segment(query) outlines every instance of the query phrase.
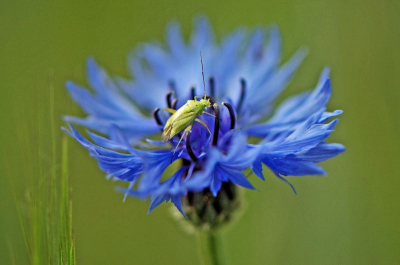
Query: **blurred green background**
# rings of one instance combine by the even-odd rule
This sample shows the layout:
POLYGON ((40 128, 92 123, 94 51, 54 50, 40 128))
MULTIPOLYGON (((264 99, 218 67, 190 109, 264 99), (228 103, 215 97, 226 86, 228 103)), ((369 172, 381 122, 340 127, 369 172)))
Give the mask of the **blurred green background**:
MULTIPOLYGON (((127 76, 126 61, 127 55, 136 44, 153 40, 164 40, 164 30, 168 21, 175 19, 182 23, 185 36, 190 36, 194 15, 201 13, 208 15, 219 39, 240 25, 251 27, 276 23, 280 27, 283 37, 284 60, 301 46, 309 47, 310 52, 298 73, 282 98, 313 87, 323 67, 329 65, 332 71, 333 94, 329 104, 329 110, 341 109, 345 111, 329 141, 342 143, 348 148, 345 153, 322 164, 328 171, 328 178, 312 177, 290 178, 299 193, 296 197, 287 185, 270 175, 264 183, 253 177, 252 181, 261 192, 244 191, 248 207, 241 218, 222 235, 228 264, 400 264, 400 196, 398 190, 400 182, 400 134, 399 123, 400 103, 400 1, 302 1, 298 0, 250 1, 120 1, 1 1, 0 6, 0 32, 1 128, 0 229, 0 264, 10 264, 10 253, 15 252, 21 264, 27 264, 29 260, 13 197, 13 190, 18 197, 24 198, 24 186, 34 177, 39 160, 48 160, 49 138, 49 74, 54 80, 56 129, 57 139, 61 139, 62 114, 83 115, 82 111, 72 103, 63 85, 67 79, 86 85, 85 60, 90 54, 113 75, 127 76)), ((106 180, 96 163, 77 142, 70 141, 70 177, 73 201, 73 217, 78 264, 199 264, 195 237, 184 232, 170 214, 170 205, 163 204, 150 214, 146 215, 149 203, 131 199, 122 204, 122 195, 114 191, 116 184, 106 180)))

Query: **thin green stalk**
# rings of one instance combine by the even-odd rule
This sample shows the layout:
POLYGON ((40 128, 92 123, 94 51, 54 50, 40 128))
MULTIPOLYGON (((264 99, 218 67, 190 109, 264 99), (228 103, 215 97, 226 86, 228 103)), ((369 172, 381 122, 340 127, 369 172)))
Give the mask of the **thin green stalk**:
POLYGON ((199 235, 199 244, 202 263, 204 265, 221 265, 226 264, 223 262, 222 251, 219 239, 219 235, 216 231, 210 230, 206 230, 204 231, 200 231, 198 237, 199 235))
POLYGON ((73 232, 72 223, 72 201, 70 198, 68 174, 68 139, 65 134, 62 140, 61 172, 61 191, 60 228, 61 242, 60 257, 59 264, 67 264, 71 265, 75 264, 75 249, 73 232))
POLYGON ((24 121, 16 130, 19 144, 24 151, 21 156, 26 156, 24 167, 18 168, 19 172, 10 172, 10 176, 26 175, 26 179, 21 183, 26 191, 26 201, 21 199, 21 194, 18 190, 19 183, 13 178, 14 195, 17 206, 20 221, 31 264, 48 264, 71 265, 76 264, 75 257, 75 249, 72 222, 71 202, 68 177, 68 149, 67 136, 63 136, 60 147, 59 134, 55 109, 55 93, 52 78, 50 74, 49 87, 49 109, 42 107, 38 110, 37 120, 31 123, 29 119, 25 120, 27 115, 19 115, 23 118, 15 120, 24 121))
POLYGON ((49 114, 50 134, 50 157, 51 161, 50 168, 51 166, 50 182, 49 180, 50 185, 49 206, 48 212, 49 220, 48 229, 52 235, 48 239, 48 249, 49 259, 50 263, 55 263, 59 258, 56 253, 61 254, 62 250, 60 247, 60 240, 62 243, 62 233, 57 229, 62 226, 62 223, 58 223, 57 216, 57 211, 62 211, 61 206, 62 202, 61 202, 58 194, 60 187, 59 175, 57 171, 58 160, 57 153, 58 140, 56 131, 57 127, 56 124, 55 111, 55 97, 54 78, 54 74, 52 70, 50 70, 48 75, 49 91, 49 114))

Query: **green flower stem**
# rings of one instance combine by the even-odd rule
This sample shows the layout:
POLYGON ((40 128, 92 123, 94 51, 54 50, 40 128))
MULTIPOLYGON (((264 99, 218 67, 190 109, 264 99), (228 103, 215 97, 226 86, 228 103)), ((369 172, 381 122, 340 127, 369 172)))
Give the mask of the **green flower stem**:
POLYGON ((199 239, 199 244, 202 263, 204 265, 223 265, 224 263, 222 259, 222 251, 221 246, 219 240, 219 236, 216 231, 210 230, 206 230, 202 231, 199 231, 198 235, 199 239))

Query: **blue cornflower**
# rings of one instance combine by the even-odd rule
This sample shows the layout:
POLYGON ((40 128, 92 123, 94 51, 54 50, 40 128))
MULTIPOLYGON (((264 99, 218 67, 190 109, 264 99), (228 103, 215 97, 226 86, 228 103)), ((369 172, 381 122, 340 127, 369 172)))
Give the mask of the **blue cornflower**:
POLYGON ((313 90, 290 97, 275 109, 275 101, 290 81, 305 55, 305 50, 301 49, 287 62, 280 66, 281 40, 278 30, 274 25, 267 29, 260 28, 250 31, 240 28, 218 43, 214 39, 210 24, 206 18, 200 17, 195 20, 195 27, 189 43, 182 38, 179 23, 173 22, 167 28, 167 46, 157 43, 140 45, 129 57, 129 67, 132 80, 109 76, 91 57, 87 62, 89 84, 95 91, 90 91, 72 82, 66 84, 71 96, 87 113, 87 118, 65 117, 66 121, 80 125, 99 133, 87 132, 92 141, 87 140, 71 125, 67 132, 83 145, 98 162, 100 168, 114 179, 129 182, 129 188, 119 189, 127 195, 143 198, 151 197, 150 211, 163 202, 171 201, 183 215, 197 220, 199 224, 209 221, 210 216, 228 215, 237 203, 236 186, 254 189, 243 170, 251 169, 255 175, 264 180, 263 165, 267 166, 278 178, 286 182, 294 189, 284 176, 322 175, 326 172, 317 163, 335 156, 345 150, 341 144, 324 142, 333 130, 338 120, 328 121, 332 117, 342 114, 341 110, 326 112, 326 105, 331 94, 331 87, 328 69, 323 71, 317 85, 313 90), (191 131, 183 137, 179 134, 165 143, 160 141, 160 134, 170 114, 162 114, 161 108, 178 109, 196 96, 201 97, 203 93, 203 82, 199 54, 201 50, 203 57, 207 96, 212 104, 211 114, 197 117, 206 124, 212 134, 203 126, 195 122, 191 131), (174 160, 181 160, 181 167, 164 181, 160 178, 174 160), (248 138, 256 139, 249 143, 248 138))

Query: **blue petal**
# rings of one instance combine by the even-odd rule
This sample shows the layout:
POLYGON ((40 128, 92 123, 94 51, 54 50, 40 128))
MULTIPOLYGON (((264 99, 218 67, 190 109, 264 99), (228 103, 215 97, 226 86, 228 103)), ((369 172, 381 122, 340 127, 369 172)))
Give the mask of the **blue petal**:
MULTIPOLYGON (((142 46, 142 55, 154 73, 156 75, 160 78, 161 77, 168 78, 168 76, 166 75, 168 67, 170 67, 169 61, 168 60, 168 56, 165 51, 164 51, 160 45, 155 45, 147 44, 142 46)), ((167 88, 167 83, 165 87, 167 88)))
POLYGON ((210 185, 210 189, 214 197, 216 197, 219 190, 221 189, 222 183, 220 179, 216 177, 214 177, 214 179, 213 177, 210 185))
POLYGON ((259 158, 255 160, 254 161, 251 168, 253 172, 254 172, 256 176, 263 180, 265 180, 264 175, 263 177, 262 162, 260 158, 259 158))
POLYGON ((111 80, 103 69, 99 67, 93 58, 89 58, 87 62, 87 66, 88 76, 89 82, 96 91, 99 97, 106 103, 107 108, 112 108, 121 115, 121 112, 130 115, 137 115, 139 114, 138 110, 134 108, 133 104, 127 100, 124 96, 122 96, 119 90, 115 84, 113 80, 111 80))
POLYGON ((127 147, 128 150, 132 151, 134 149, 132 149, 128 140, 123 132, 117 125, 113 124, 110 126, 109 133, 110 139, 116 143, 120 144, 119 145, 127 147))
POLYGON ((296 153, 295 158, 299 160, 304 160, 314 162, 316 163, 324 161, 337 155, 345 151, 345 147, 343 145, 335 143, 320 143, 315 147, 302 153, 296 153))
POLYGON ((239 185, 246 188, 253 189, 255 189, 254 188, 251 183, 247 180, 246 176, 241 172, 239 171, 233 170, 230 168, 222 166, 219 167, 229 176, 229 180, 231 180, 234 184, 239 185))
POLYGON ((233 169, 241 171, 242 170, 246 169, 251 166, 253 162, 258 156, 258 155, 262 150, 263 149, 258 146, 256 148, 248 149, 233 159, 228 161, 223 161, 221 164, 229 167, 233 169))
POLYGON ((167 28, 166 39, 167 39, 168 47, 171 52, 173 57, 178 60, 184 59, 184 55, 186 51, 186 45, 182 37, 182 34, 180 24, 176 21, 169 23, 169 24, 167 28))
POLYGON ((98 145, 108 149, 117 150, 122 150, 126 151, 129 149, 125 146, 120 144, 101 136, 96 134, 89 131, 87 131, 88 134, 93 141, 98 145))
POLYGON ((259 28, 255 30, 247 48, 244 58, 247 61, 251 61, 258 60, 260 59, 262 50, 264 45, 264 41, 266 33, 262 28, 259 28))
MULTIPOLYGON (((309 92, 303 93, 290 98, 282 103, 270 120, 268 122, 251 126, 244 131, 250 135, 264 137, 268 136, 269 140, 283 132, 288 131, 292 131, 299 124, 303 122, 316 113, 323 112, 331 94, 331 89, 330 80, 326 78, 330 70, 325 69, 322 73, 317 86, 311 93, 309 92)), ((330 117, 341 114, 339 110, 330 115, 329 113, 322 115, 320 123, 325 121, 330 117)))
POLYGON ((257 90, 253 89, 249 92, 249 96, 252 100, 251 104, 248 105, 252 113, 264 114, 269 111, 268 104, 271 104, 283 90, 287 85, 296 71, 298 67, 306 55, 306 51, 304 49, 297 52, 289 62, 287 63, 269 78, 262 86, 257 88, 257 90))
POLYGON ((66 121, 80 124, 106 134, 110 133, 110 126, 115 124, 124 132, 126 136, 132 140, 156 133, 158 131, 156 123, 151 119, 144 117, 122 93, 108 76, 103 69, 100 68, 93 59, 88 59, 88 77, 90 83, 97 93, 93 94, 86 89, 71 82, 66 83, 67 88, 73 98, 90 116, 85 119, 70 117, 65 117, 66 121))
POLYGON ((108 119, 95 118, 90 116, 85 119, 67 116, 63 118, 65 121, 84 126, 88 128, 93 129, 99 132, 107 135, 110 133, 112 125, 117 125, 124 133, 128 137, 130 141, 134 142, 141 138, 146 136, 155 134, 159 132, 159 128, 154 121, 145 121, 141 122, 127 121, 120 121, 108 119))
POLYGON ((208 174, 200 173, 201 172, 197 172, 192 175, 191 179, 186 182, 185 181, 185 186, 188 190, 193 191, 201 191, 207 187, 209 187, 210 184, 213 178, 212 179, 212 175, 208 174))
POLYGON ((159 150, 148 152, 136 150, 136 154, 143 160, 145 164, 145 169, 144 173, 145 173, 141 179, 139 186, 139 190, 146 190, 151 188, 158 184, 164 171, 173 161, 177 159, 177 154, 173 155, 173 151, 169 150, 159 150))
POLYGON ((276 159, 272 161, 275 165, 276 166, 276 170, 282 175, 287 176, 294 176, 315 175, 326 175, 326 172, 320 167, 312 162, 295 160, 296 159, 276 159))
POLYGON ((135 103, 146 110, 151 111, 156 108, 165 106, 165 95, 167 92, 167 82, 160 84, 153 79, 154 77, 146 75, 136 79, 136 76, 140 76, 142 73, 139 74, 141 67, 138 66, 141 65, 141 58, 135 58, 136 59, 132 59, 135 63, 132 64, 137 65, 132 71, 136 71, 134 75, 135 77, 135 82, 133 81, 126 80, 122 78, 116 78, 116 81, 123 91, 131 98, 135 101, 135 103), (146 92, 143 91, 143 88, 147 88, 146 92))
POLYGON ((194 29, 191 39, 191 45, 194 51, 198 52, 202 50, 204 50, 213 44, 214 40, 213 31, 211 27, 210 23, 207 17, 203 16, 199 16, 195 18, 194 29))
POLYGON ((244 134, 240 131, 236 133, 232 137, 226 160, 231 160, 235 158, 239 157, 245 152, 247 148, 246 146, 247 140, 244 134))
POLYGON ((281 58, 281 39, 279 30, 276 26, 272 26, 268 32, 269 38, 269 42, 267 47, 263 46, 260 53, 262 57, 260 61, 255 69, 253 69, 254 73, 251 82, 251 89, 255 87, 261 87, 270 78, 273 71, 277 68, 281 58))
MULTIPOLYGON (((185 190, 179 188, 182 181, 182 177, 188 168, 189 167, 183 167, 178 170, 175 174, 166 181, 160 184, 156 189, 152 191, 153 195, 152 196, 152 201, 148 213, 149 213, 156 207, 163 202, 168 202, 170 199, 185 218, 187 218, 182 209, 181 195, 184 195, 185 190), (176 191, 177 193, 172 192, 176 191)), ((134 197, 136 194, 131 192, 134 197)))
POLYGON ((165 201, 166 203, 170 198, 171 197, 167 194, 162 194, 160 195, 153 195, 151 199, 151 203, 149 207, 148 213, 149 215, 152 210, 163 202, 165 201))
POLYGON ((142 174, 144 169, 144 165, 142 160, 136 156, 132 154, 123 154, 108 150, 101 147, 95 145, 91 143, 87 140, 70 124, 70 129, 69 134, 85 147, 90 150, 91 155, 97 160, 101 169, 107 173, 121 180, 128 181, 132 181, 138 178, 142 174))
MULTIPOLYGON (((241 171, 250 167, 257 176, 263 179, 263 164, 270 168, 277 177, 294 188, 284 177, 326 173, 316 163, 329 159, 344 151, 344 147, 339 144, 329 144, 324 142, 333 130, 338 120, 325 124, 330 119, 341 114, 340 110, 326 112, 326 106, 331 94, 331 88, 328 68, 323 71, 316 87, 311 91, 294 96, 283 102, 266 123, 254 125, 266 115, 270 115, 277 98, 288 84, 307 52, 303 48, 281 67, 281 38, 278 28, 274 25, 267 30, 261 27, 251 32, 242 28, 227 37, 219 44, 215 43, 212 29, 207 18, 203 16, 196 19, 189 44, 183 38, 180 26, 177 22, 170 23, 166 33, 167 47, 159 43, 144 44, 134 50, 129 59, 130 70, 133 81, 120 78, 112 78, 90 57, 87 63, 88 79, 93 91, 69 82, 67 87, 72 97, 88 115, 83 118, 65 116, 65 120, 96 130, 104 136, 88 132, 94 144, 87 140, 72 127, 67 132, 86 148, 98 162, 100 168, 114 178, 130 182, 129 189, 118 189, 128 195, 143 198, 151 197, 149 212, 161 203, 171 201, 184 216, 181 197, 189 191, 201 191, 208 187, 215 197, 225 181, 251 189, 255 189, 241 171), (217 102, 230 102, 236 112, 241 93, 240 77, 246 79, 246 89, 242 109, 237 114, 236 128, 244 128, 239 130, 230 130, 230 116, 226 108, 221 108, 221 119, 218 146, 210 145, 212 138, 202 126, 194 124, 190 139, 193 151, 198 158, 197 162, 181 168, 165 181, 161 182, 161 176, 173 161, 180 158, 191 161, 183 141, 175 154, 171 149, 146 151, 161 145, 170 146, 155 140, 147 140, 148 144, 142 140, 160 132, 161 127, 147 114, 155 108, 164 108, 167 104, 165 98, 167 91, 173 90, 178 101, 178 108, 192 98, 190 87, 195 86, 195 95, 202 95, 202 78, 199 57, 200 50, 203 54, 204 72, 207 79, 210 75, 215 79, 214 96, 217 102), (262 138, 257 146, 247 144, 249 135, 262 138), (133 146, 148 148, 138 151, 133 146), (132 189, 138 179, 138 186, 132 189), (201 169, 193 172, 195 167, 201 169)), ((214 131, 214 118, 201 114, 200 119, 206 123, 210 130, 214 131)), ((207 92, 212 91, 207 83, 207 92)))
POLYGON ((279 179, 287 183, 292 189, 295 194, 297 194, 297 193, 294 187, 291 183, 281 176, 279 172, 273 163, 270 159, 264 159, 263 161, 271 170, 279 179))
POLYGON ((82 87, 77 85, 73 82, 68 81, 67 83, 66 81, 66 86, 74 101, 77 103, 83 108, 85 112, 89 114, 106 113, 108 112, 108 108, 98 102, 98 100, 86 89, 82 87))
POLYGON ((173 196, 171 199, 171 201, 179 211, 187 220, 188 218, 183 211, 182 206, 182 201, 180 196, 173 196))
POLYGON ((319 123, 323 123, 327 121, 327 120, 331 118, 339 115, 343 113, 343 111, 341 110, 336 110, 333 112, 324 112, 324 113, 321 117, 319 121, 319 123))

